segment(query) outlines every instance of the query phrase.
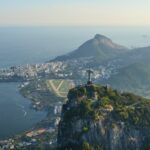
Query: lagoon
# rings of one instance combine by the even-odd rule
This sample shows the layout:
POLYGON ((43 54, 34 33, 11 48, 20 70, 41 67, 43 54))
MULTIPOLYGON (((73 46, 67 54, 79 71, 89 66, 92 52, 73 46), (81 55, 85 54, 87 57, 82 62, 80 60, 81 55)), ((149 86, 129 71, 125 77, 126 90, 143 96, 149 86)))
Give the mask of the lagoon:
POLYGON ((19 84, 17 83, 0 83, 0 139, 3 139, 11 136, 25 131, 32 128, 36 123, 40 121, 46 116, 46 112, 34 111, 36 110, 31 109, 31 102, 27 99, 23 97, 19 94, 18 87, 19 84))

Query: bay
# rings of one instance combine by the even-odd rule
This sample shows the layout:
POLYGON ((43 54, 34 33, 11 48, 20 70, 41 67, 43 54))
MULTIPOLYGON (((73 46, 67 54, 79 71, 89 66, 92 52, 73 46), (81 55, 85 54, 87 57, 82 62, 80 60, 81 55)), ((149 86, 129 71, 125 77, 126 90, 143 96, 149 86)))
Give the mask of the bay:
POLYGON ((46 112, 44 112, 36 111, 30 108, 31 104, 29 100, 21 96, 18 91, 18 83, 0 83, 0 139, 3 139, 11 136, 25 131, 33 127, 36 123, 40 121, 46 116, 46 112))

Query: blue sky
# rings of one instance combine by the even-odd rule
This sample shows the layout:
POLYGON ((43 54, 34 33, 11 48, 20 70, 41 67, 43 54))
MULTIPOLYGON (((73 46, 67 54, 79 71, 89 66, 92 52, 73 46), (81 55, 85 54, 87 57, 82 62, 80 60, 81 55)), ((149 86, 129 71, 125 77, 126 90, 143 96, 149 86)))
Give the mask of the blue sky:
POLYGON ((0 0, 0 25, 5 26, 17 25, 24 26, 29 25, 27 26, 34 25, 50 25, 54 26, 63 25, 72 25, 76 26, 89 25, 95 26, 102 25, 119 26, 123 25, 132 26, 150 26, 150 0, 0 0))

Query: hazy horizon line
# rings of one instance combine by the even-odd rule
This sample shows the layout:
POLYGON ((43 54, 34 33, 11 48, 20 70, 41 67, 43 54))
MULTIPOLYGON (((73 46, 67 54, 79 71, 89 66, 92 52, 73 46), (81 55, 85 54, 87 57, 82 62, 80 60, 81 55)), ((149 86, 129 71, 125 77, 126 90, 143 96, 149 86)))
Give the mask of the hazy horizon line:
POLYGON ((132 28, 137 27, 141 28, 139 27, 146 27, 147 28, 148 27, 149 29, 150 25, 0 25, 0 27, 4 28, 11 27, 115 27, 113 28, 118 27, 131 27, 132 28))

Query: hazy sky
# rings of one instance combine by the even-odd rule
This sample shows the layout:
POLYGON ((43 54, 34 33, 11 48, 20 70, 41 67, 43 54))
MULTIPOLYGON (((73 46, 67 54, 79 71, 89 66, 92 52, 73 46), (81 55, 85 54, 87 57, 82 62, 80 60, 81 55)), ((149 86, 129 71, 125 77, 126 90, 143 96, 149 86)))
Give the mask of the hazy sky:
POLYGON ((48 25, 55 26, 62 26, 66 25, 77 26, 82 26, 80 25, 86 26, 90 25, 95 26, 105 25, 112 26, 121 26, 119 25, 128 26, 150 26, 150 0, 0 0, 0 25, 3 26, 12 26, 10 25, 17 26, 33 25, 44 26, 42 25, 50 26, 48 25))

